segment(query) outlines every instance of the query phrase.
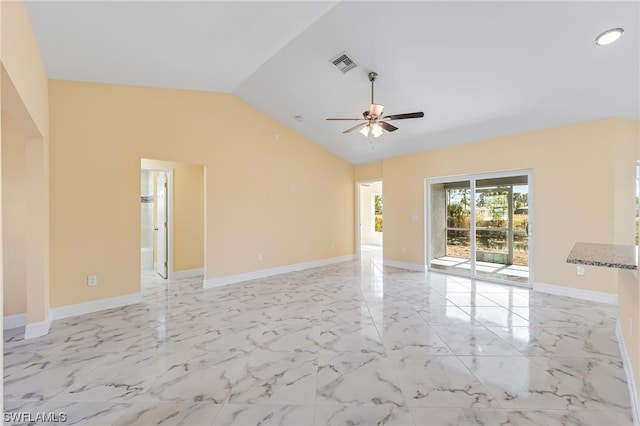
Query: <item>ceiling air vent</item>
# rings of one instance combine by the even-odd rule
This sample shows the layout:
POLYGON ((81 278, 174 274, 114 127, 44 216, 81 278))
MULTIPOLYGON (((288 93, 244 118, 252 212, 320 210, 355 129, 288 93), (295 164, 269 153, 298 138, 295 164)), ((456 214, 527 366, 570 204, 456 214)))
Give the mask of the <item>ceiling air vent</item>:
POLYGON ((358 66, 357 65, 354 60, 345 53, 347 52, 343 52, 335 58, 330 61, 343 73, 345 73, 358 66))

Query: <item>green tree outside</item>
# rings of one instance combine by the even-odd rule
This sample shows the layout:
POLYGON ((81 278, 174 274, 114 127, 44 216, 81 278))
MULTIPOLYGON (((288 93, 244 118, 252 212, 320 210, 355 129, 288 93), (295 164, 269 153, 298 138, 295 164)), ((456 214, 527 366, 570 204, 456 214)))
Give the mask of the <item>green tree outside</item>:
POLYGON ((383 199, 381 194, 375 194, 374 197, 374 204, 375 224, 374 228, 375 232, 383 232, 383 199))

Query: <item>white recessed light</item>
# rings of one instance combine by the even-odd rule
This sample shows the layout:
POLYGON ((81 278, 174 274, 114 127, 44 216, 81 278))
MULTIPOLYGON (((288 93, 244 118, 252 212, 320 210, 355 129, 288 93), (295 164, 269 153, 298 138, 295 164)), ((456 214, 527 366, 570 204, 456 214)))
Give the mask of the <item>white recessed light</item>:
POLYGON ((596 37, 595 42, 598 45, 607 45, 612 43, 619 39, 622 35, 624 31, 622 28, 615 28, 606 31, 602 33, 596 37))

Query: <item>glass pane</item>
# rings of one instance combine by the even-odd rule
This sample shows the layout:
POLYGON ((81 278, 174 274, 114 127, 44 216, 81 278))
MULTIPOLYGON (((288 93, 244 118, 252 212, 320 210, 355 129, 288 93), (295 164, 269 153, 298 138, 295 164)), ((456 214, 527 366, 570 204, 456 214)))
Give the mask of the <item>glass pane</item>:
POLYGON ((514 249, 513 264, 515 265, 528 266, 529 263, 528 258, 528 236, 526 232, 514 232, 514 249))
POLYGON ((521 282, 528 282, 528 185, 526 176, 477 180, 475 199, 476 249, 476 276, 484 277, 521 282))
POLYGON ((471 251, 470 244, 471 204, 470 181, 464 181, 431 185, 431 262, 430 267, 434 269, 447 270, 448 272, 470 276, 470 265, 471 251))
POLYGON ((529 224, 529 205, 528 194, 529 192, 527 184, 513 185, 513 205, 514 210, 513 219, 513 265, 522 266, 528 277, 529 253, 529 238, 528 234, 529 224))

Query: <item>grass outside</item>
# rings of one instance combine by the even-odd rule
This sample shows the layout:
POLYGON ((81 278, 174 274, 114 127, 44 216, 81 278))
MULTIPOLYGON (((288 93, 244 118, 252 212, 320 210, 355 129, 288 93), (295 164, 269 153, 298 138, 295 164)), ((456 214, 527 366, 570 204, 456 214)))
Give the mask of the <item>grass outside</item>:
MULTIPOLYGON (((486 228, 505 228, 509 225, 507 220, 478 217, 476 220, 476 226, 486 228)), ((469 212, 466 212, 459 217, 453 217, 449 216, 447 220, 448 222, 448 226, 452 228, 457 228, 470 229, 470 221, 469 212)), ((528 223, 528 215, 517 215, 513 214, 513 229, 515 230, 526 231, 528 223)))

